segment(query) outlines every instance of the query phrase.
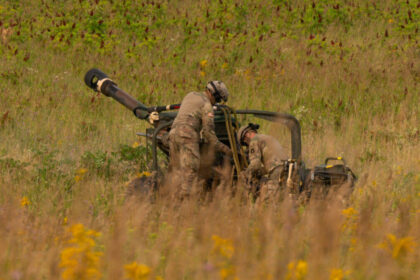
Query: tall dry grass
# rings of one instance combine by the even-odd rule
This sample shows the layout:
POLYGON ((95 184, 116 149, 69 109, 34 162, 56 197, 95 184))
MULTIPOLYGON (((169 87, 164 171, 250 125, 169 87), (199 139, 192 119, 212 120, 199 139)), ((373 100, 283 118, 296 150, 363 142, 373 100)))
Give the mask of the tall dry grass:
MULTIPOLYGON (((173 279, 369 279, 415 279, 419 277, 419 202, 420 198, 419 87, 420 60, 418 43, 419 7, 415 1, 321 1, 312 8, 312 1, 203 1, 175 1, 155 3, 151 1, 135 2, 81 1, 77 2, 31 1, 4 1, 0 3, 0 212, 0 279, 59 279, 67 267, 81 274, 87 267, 99 273, 103 279, 123 279, 130 268, 139 277, 173 279), (124 153, 135 153, 146 144, 134 134, 148 126, 118 104, 89 90, 82 82, 83 74, 93 65, 105 71, 124 89, 147 105, 177 103, 189 91, 200 90, 208 79, 220 79, 226 83, 231 93, 229 104, 236 108, 249 108, 291 112, 302 122, 303 158, 309 167, 320 164, 325 156, 343 156, 359 177, 355 190, 346 206, 334 200, 299 206, 287 199, 275 205, 259 206, 228 195, 222 190, 217 191, 211 201, 191 200, 179 205, 163 194, 153 204, 148 200, 125 200, 126 184, 145 164, 129 157, 124 153), (79 232, 79 237, 91 229, 102 234, 92 237, 95 246, 89 248, 89 237, 70 244, 78 224, 83 224, 86 231, 79 232), (63 266, 62 252, 67 249, 79 251, 77 262, 71 267, 63 266), (101 252, 99 266, 86 267, 82 257, 91 256, 101 252), (321 24, 309 15, 313 10, 324 15, 321 24), (336 3, 344 13, 327 24, 337 10, 336 3), (137 31, 149 27, 147 39, 137 31), (129 149, 134 142, 139 142, 141 147, 129 149), (101 48, 101 37, 108 47, 101 48), (102 18, 104 27, 96 26, 102 18)), ((261 123, 263 131, 277 136, 287 148, 290 140, 287 131, 266 123, 261 123)))

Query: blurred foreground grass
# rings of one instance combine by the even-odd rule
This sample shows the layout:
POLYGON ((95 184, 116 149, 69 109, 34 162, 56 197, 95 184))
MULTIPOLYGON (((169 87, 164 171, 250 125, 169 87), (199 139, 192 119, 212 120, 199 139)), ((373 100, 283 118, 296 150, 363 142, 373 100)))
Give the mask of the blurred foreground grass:
MULTIPOLYGON (((419 49, 420 3, 416 1, 294 1, 47 1, 0 1, 0 187, 0 279, 56 279, 66 270, 68 279, 83 279, 90 270, 89 279, 121 279, 125 277, 179 279, 399 279, 414 279, 419 276, 420 188, 420 53, 419 49), (125 183, 139 172, 147 169, 144 143, 135 138, 135 133, 147 126, 115 102, 91 91, 82 83, 83 74, 92 67, 102 69, 125 90, 147 105, 177 103, 189 91, 202 89, 209 79, 220 79, 226 83, 231 93, 230 105, 236 108, 248 108, 290 112, 301 121, 303 131, 303 156, 308 166, 318 165, 325 156, 338 155, 345 157, 359 177, 355 192, 346 210, 333 203, 294 209, 288 200, 275 207, 259 208, 225 196, 221 190, 209 204, 190 202, 177 207, 165 196, 152 205, 148 201, 124 202, 125 183), (68 244, 73 236, 85 237, 68 244)), ((286 141, 285 131, 264 124, 262 129, 286 141)))

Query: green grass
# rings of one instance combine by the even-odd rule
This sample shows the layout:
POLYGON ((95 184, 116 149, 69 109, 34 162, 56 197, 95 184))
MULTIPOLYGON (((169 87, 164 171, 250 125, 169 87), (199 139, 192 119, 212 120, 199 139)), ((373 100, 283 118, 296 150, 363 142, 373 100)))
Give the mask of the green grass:
MULTIPOLYGON (((48 1, 0 1, 0 237, 0 278, 10 279, 17 273, 25 279, 56 279, 62 271, 59 267, 60 251, 65 243, 54 243, 54 238, 67 235, 61 220, 68 216, 69 224, 81 223, 103 233, 98 241, 104 253, 101 266, 104 279, 121 279, 124 264, 136 261, 146 263, 154 273, 168 279, 217 279, 220 267, 204 270, 211 261, 212 234, 233 240, 236 252, 231 261, 240 279, 286 278, 288 263, 302 259, 308 263, 308 279, 328 279, 330 269, 334 267, 353 271, 347 279, 413 279, 418 274, 419 254, 406 251, 397 260, 376 246, 390 233, 400 238, 411 236, 419 244, 420 144, 420 49, 419 45, 420 1, 304 1, 130 1, 48 1), (330 215, 311 208, 291 213, 286 202, 271 209, 257 209, 223 197, 206 207, 191 203, 180 209, 173 208, 170 201, 126 203, 124 199, 125 185, 138 171, 148 169, 143 141, 138 149, 130 147, 137 140, 135 133, 148 127, 115 101, 90 91, 83 83, 84 73, 93 66, 103 70, 123 89, 148 106, 179 103, 187 92, 203 89, 208 79, 224 80, 230 92, 230 107, 291 112, 301 121, 303 136, 303 158, 310 168, 322 162, 324 156, 344 156, 359 178, 350 206, 357 210, 358 229, 350 233, 341 233, 340 226, 344 221, 339 207, 331 207, 330 215), (30 200, 29 206, 19 206, 23 196, 30 200), (351 245, 350 238, 356 238, 358 243, 351 245), (88 171, 82 175, 78 174, 83 167, 88 171)), ((277 136, 288 146, 286 131, 263 123, 263 131, 277 136)))

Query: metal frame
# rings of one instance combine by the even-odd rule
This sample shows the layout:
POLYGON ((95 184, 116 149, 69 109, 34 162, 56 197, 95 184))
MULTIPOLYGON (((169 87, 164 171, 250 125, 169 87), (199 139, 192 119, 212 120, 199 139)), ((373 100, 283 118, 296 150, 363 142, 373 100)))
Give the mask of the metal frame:
POLYGON ((158 148, 157 141, 158 140, 157 137, 158 135, 161 130, 171 126, 173 122, 174 121, 168 121, 170 122, 165 122, 159 125, 154 131, 152 138, 152 153, 153 167, 153 171, 154 171, 158 172, 159 170, 157 155, 157 146, 158 148))

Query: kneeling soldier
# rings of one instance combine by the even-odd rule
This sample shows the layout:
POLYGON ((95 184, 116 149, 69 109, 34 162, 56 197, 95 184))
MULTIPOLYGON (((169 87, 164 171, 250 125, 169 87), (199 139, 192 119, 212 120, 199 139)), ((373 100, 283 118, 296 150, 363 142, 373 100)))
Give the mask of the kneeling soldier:
POLYGON ((241 127, 238 131, 237 135, 238 141, 241 145, 248 145, 249 165, 246 170, 244 170, 241 176, 249 183, 252 179, 259 175, 264 176, 266 180, 261 180, 260 185, 260 199, 264 201, 269 199, 271 200, 276 198, 280 188, 280 182, 283 170, 283 161, 287 159, 287 155, 278 141, 273 136, 256 133, 260 125, 250 123, 249 125, 241 127))

